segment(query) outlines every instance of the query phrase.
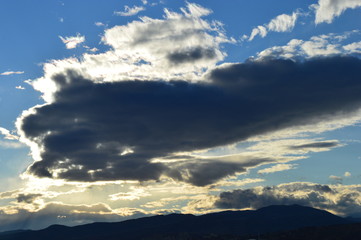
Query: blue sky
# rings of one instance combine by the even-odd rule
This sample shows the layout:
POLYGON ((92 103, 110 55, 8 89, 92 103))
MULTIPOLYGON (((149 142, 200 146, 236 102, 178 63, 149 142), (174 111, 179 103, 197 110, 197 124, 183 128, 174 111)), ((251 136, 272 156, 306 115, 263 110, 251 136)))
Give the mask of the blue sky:
POLYGON ((357 0, 277 1, 258 0, 250 1, 119 1, 28 1, 1 1, 0 8, 0 164, 0 231, 22 228, 39 229, 55 223, 73 225, 96 221, 116 221, 148 215, 177 212, 199 214, 228 209, 252 209, 273 204, 302 204, 327 210, 339 215, 361 216, 361 170, 360 107, 361 2, 357 0))

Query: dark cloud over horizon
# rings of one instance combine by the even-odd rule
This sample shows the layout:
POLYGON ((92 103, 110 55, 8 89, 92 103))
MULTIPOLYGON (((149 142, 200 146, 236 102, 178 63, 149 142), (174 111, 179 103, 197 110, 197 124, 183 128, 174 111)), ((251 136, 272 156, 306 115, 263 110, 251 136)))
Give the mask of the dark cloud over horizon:
POLYGON ((23 117, 21 127, 24 137, 42 147, 41 161, 34 162, 27 171, 37 176, 81 181, 118 180, 156 180, 165 175, 197 185, 206 185, 236 172, 246 171, 247 167, 257 166, 267 159, 244 162, 228 162, 215 158, 211 162, 199 160, 195 164, 168 164, 151 162, 156 158, 169 157, 178 152, 186 152, 231 144, 258 135, 289 127, 319 122, 337 115, 350 113, 361 108, 361 82, 359 78, 361 71, 361 59, 348 57, 334 57, 309 60, 301 63, 283 60, 249 61, 245 63, 231 64, 219 67, 208 74, 209 83, 192 83, 184 81, 127 81, 107 83, 95 83, 70 70, 52 77, 59 89, 55 94, 53 103, 35 108, 35 112, 23 117), (212 166, 223 170, 216 174, 207 174, 212 166), (187 171, 188 177, 183 176, 187 171))
POLYGON ((361 212, 361 206, 359 201, 357 199, 361 196, 360 188, 356 186, 327 185, 308 183, 296 182, 269 187, 259 187, 247 189, 240 189, 227 192, 222 192, 217 200, 215 201, 214 206, 223 209, 242 209, 246 208, 257 209, 272 205, 291 205, 295 204, 323 209, 334 212, 334 213, 347 216, 348 215, 360 216, 361 212))

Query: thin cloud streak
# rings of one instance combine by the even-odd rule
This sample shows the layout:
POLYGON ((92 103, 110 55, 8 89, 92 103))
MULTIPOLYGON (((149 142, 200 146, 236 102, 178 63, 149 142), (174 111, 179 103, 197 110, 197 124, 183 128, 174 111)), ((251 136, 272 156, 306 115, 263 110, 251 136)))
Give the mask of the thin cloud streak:
POLYGON ((0 73, 0 75, 4 76, 15 75, 24 74, 24 71, 8 71, 0 73))

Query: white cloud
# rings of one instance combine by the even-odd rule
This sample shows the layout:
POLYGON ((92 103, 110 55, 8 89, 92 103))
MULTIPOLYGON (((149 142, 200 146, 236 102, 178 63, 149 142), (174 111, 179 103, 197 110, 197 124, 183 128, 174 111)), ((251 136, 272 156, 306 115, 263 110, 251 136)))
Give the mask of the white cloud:
POLYGON ((95 24, 94 22, 95 26, 102 27, 102 26, 106 26, 104 23, 100 22, 95 22, 95 24))
POLYGON ((345 10, 350 9, 354 9, 358 7, 361 7, 361 1, 359 0, 319 0, 318 3, 312 6, 315 8, 316 14, 315 23, 318 24, 325 22, 327 23, 331 23, 334 19, 336 17, 340 16, 345 10))
POLYGON ((7 149, 12 149, 21 148, 25 147, 25 145, 19 142, 7 141, 1 141, 0 139, 0 147, 7 149))
POLYGON ((256 173, 260 174, 265 174, 278 172, 283 171, 294 169, 296 165, 294 164, 278 164, 274 166, 272 166, 272 167, 260 170, 256 173))
POLYGON ((361 54, 361 40, 360 42, 356 42, 343 46, 343 49, 348 52, 353 53, 357 53, 361 54))
POLYGON ((88 49, 88 51, 92 52, 96 52, 100 50, 95 47, 93 48, 88 49))
POLYGON ((78 32, 76 36, 65 37, 59 36, 59 37, 65 45, 67 49, 73 49, 77 47, 77 46, 85 41, 85 37, 80 35, 78 32))
MULTIPOLYGON (((257 35, 259 35, 263 38, 267 35, 269 31, 278 32, 288 32, 292 30, 293 29, 300 14, 297 10, 295 13, 294 11, 291 15, 283 14, 282 14, 274 18, 267 24, 261 25, 254 28, 253 29, 248 39, 248 41, 252 41, 257 35)), ((246 34, 242 39, 247 39, 247 38, 246 34)))
POLYGON ((0 127, 0 134, 5 136, 4 137, 4 138, 10 140, 18 140, 19 138, 18 136, 14 135, 8 130, 4 128, 0 127))
POLYGON ((330 174, 329 179, 330 179, 337 182, 342 182, 343 178, 339 176, 331 175, 330 174))
POLYGON ((132 6, 134 7, 125 6, 124 9, 124 11, 115 11, 114 14, 120 16, 132 16, 138 14, 140 12, 145 10, 145 8, 141 6, 132 6))
MULTIPOLYGON (((226 37, 219 22, 209 22, 201 18, 206 14, 210 15, 211 11, 196 4, 187 3, 186 8, 182 8, 180 13, 165 9, 164 19, 155 19, 147 17, 143 17, 126 25, 117 26, 105 30, 102 42, 110 46, 111 50, 100 54, 86 53, 80 59, 69 58, 61 60, 54 60, 44 64, 44 77, 33 81, 32 85, 37 90, 44 93, 44 99, 50 101, 52 93, 56 90, 56 86, 50 78, 55 74, 71 69, 76 70, 81 74, 96 82, 102 81, 143 80, 162 80, 186 79, 190 81, 197 81, 202 79, 203 73, 214 66, 227 55, 220 48, 221 43, 232 43, 236 41, 226 37)), ((73 39, 64 39, 71 44, 78 44, 78 36, 73 39)))
POLYGON ((84 49, 85 48, 88 50, 86 51, 93 52, 93 53, 99 51, 99 49, 95 47, 92 48, 88 46, 84 45, 84 49))
POLYGON ((25 87, 24 87, 20 85, 18 86, 17 86, 14 88, 21 90, 25 90, 25 87))
POLYGON ((132 187, 130 192, 123 192, 110 195, 109 196, 109 197, 111 201, 126 200, 132 201, 134 200, 138 200, 142 197, 145 197, 150 196, 152 195, 144 190, 145 189, 132 187))
POLYGON ((353 30, 355 31, 346 32, 343 34, 337 34, 331 33, 326 35, 312 36, 309 40, 293 39, 283 46, 276 46, 266 49, 257 54, 257 59, 273 58, 277 58, 297 60, 323 56, 342 55, 355 55, 360 54, 361 50, 361 42, 356 42, 348 44, 344 46, 342 43, 349 38, 352 34, 359 34, 359 30, 353 30))
POLYGON ((8 71, 0 73, 0 75, 7 76, 9 75, 22 74, 25 72, 23 71, 8 71))
POLYGON ((297 12, 293 12, 292 15, 282 14, 271 20, 267 26, 269 31, 282 32, 284 32, 291 31, 294 27, 299 14, 297 12))
POLYGON ((261 26, 257 26, 259 27, 254 28, 252 31, 250 36, 248 40, 251 41, 258 35, 259 35, 263 38, 264 37, 268 34, 268 32, 266 28, 267 27, 261 26))
POLYGON ((214 204, 217 199, 218 201, 218 197, 217 196, 207 195, 202 195, 204 196, 200 196, 194 200, 189 202, 187 205, 188 206, 183 207, 182 210, 184 213, 191 214, 203 214, 215 212, 220 211, 214 207, 214 204))

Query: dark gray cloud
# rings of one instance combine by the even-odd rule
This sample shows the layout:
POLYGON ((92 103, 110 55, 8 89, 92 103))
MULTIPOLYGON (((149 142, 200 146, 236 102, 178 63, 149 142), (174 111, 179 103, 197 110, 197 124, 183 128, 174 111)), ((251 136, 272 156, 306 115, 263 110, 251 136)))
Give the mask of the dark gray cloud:
POLYGON ((196 48, 187 49, 182 51, 179 51, 168 54, 167 58, 171 63, 175 64, 190 63, 203 59, 214 59, 218 56, 217 55, 214 49, 198 47, 194 47, 196 48))
POLYGON ((184 163, 174 168, 177 170, 169 171, 168 176, 169 176, 176 180, 188 182, 197 186, 203 186, 207 185, 212 184, 225 177, 238 173, 242 172, 246 172, 248 168, 252 167, 268 162, 274 161, 273 159, 263 158, 249 158, 241 163, 237 162, 231 162, 219 161, 220 159, 213 158, 215 159, 211 159, 200 161, 194 161, 190 163, 184 163))
POLYGON ((23 203, 31 203, 36 199, 42 196, 42 194, 19 194, 16 199, 18 201, 16 202, 23 203))
POLYGON ((169 175, 180 180, 184 179, 196 185, 203 185, 260 163, 228 163, 214 159, 215 163, 198 161, 196 165, 188 163, 175 165, 151 162, 153 158, 169 157, 174 153, 216 147, 241 141, 253 136, 289 127, 317 122, 333 117, 339 113, 348 113, 361 107, 361 60, 349 57, 331 57, 333 58, 315 59, 299 63, 286 60, 271 60, 227 65, 212 71, 208 75, 210 82, 204 83, 191 83, 184 81, 163 82, 159 81, 128 81, 96 84, 73 71, 64 72, 53 77, 53 81, 58 85, 59 89, 54 96, 55 102, 36 108, 33 114, 23 117, 21 127, 25 137, 42 147, 41 160, 33 163, 28 171, 37 176, 82 181, 115 180, 125 179, 140 180, 156 180, 162 175, 169 175), (219 173, 211 174, 210 168, 222 169, 219 173), (131 148, 133 153, 123 154, 131 148), (186 171, 190 176, 182 176, 186 171))
POLYGON ((361 206, 358 200, 357 200, 361 195, 360 189, 356 187, 340 186, 331 186, 318 184, 304 183, 292 183, 269 187, 261 187, 249 189, 241 189, 228 192, 224 192, 220 194, 219 198, 215 203, 215 207, 228 209, 231 208, 239 209, 248 208, 256 209, 271 205, 289 205, 296 204, 329 210, 342 215, 349 215, 361 212, 361 206))
POLYGON ((292 149, 299 149, 316 148, 331 148, 336 147, 341 145, 336 141, 324 141, 322 142, 317 142, 305 144, 293 146, 289 147, 292 149))

